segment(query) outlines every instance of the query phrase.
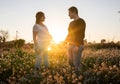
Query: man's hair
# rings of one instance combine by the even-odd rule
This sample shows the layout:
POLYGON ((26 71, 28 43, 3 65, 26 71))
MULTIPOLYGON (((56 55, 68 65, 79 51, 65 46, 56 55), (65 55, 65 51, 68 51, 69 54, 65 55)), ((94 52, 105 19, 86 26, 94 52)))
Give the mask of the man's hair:
POLYGON ((36 23, 40 23, 39 22, 42 16, 43 18, 44 14, 44 13, 40 11, 41 12, 37 12, 36 15, 36 23))
POLYGON ((78 14, 78 9, 75 7, 73 6, 68 9, 68 10, 72 12, 76 12, 74 13, 78 14))

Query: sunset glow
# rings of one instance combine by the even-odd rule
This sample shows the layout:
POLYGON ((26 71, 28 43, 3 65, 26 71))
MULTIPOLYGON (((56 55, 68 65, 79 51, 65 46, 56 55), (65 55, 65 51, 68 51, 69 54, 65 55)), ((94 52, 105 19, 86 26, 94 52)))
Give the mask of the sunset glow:
POLYGON ((64 29, 56 28, 58 29, 51 30, 51 34, 53 38, 53 41, 56 43, 60 43, 61 41, 65 41, 63 40, 65 39, 67 34, 65 30, 64 29))
POLYGON ((23 39, 27 41, 25 42, 32 42, 33 38, 32 31, 33 26, 35 22, 35 16, 36 12, 41 11, 43 11, 45 14, 45 23, 49 30, 52 36, 55 43, 60 43, 58 42, 63 41, 68 33, 67 30, 68 26, 71 21, 68 14, 68 8, 72 6, 74 6, 78 8, 79 12, 79 16, 85 20, 86 21, 86 25, 85 40, 86 38, 88 42, 92 42, 94 41, 99 42, 102 40, 100 39, 105 39, 108 41, 119 41, 120 37, 120 32, 119 34, 120 28, 120 0, 92 0, 94 1, 86 0, 58 0, 60 1, 55 0, 51 1, 52 0, 15 0, 13 1, 1 0, 0 7, 1 5, 0 10, 2 11, 0 14, 0 28, 9 32, 9 38, 6 40, 14 40, 16 37, 17 34, 18 39, 23 39), (18 31, 18 32, 16 35, 16 31, 18 31))
POLYGON ((48 47, 48 51, 52 50, 50 49, 52 48, 48 47))

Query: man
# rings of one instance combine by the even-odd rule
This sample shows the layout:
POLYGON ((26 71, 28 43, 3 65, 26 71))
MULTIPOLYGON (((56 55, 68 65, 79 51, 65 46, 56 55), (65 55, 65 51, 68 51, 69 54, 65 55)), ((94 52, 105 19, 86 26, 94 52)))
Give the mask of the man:
POLYGON ((78 72, 79 72, 80 68, 80 61, 82 53, 84 47, 84 43, 85 31, 86 25, 85 21, 81 18, 79 17, 77 8, 73 6, 68 9, 69 13, 70 20, 71 19, 73 19, 72 23, 71 21, 68 28, 68 34, 65 40, 65 42, 68 42, 69 43, 68 52, 68 61, 70 65, 70 66, 75 67, 75 71, 78 72))

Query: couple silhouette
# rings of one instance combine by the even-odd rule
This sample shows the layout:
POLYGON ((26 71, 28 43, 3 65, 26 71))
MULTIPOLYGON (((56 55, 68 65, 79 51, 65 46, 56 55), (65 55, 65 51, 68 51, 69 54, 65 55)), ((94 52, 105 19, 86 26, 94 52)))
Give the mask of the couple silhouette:
MULTIPOLYGON (((78 9, 75 7, 73 6, 68 9, 68 12, 70 19, 73 19, 73 21, 71 21, 68 27, 68 34, 64 42, 68 44, 69 45, 68 48, 68 60, 69 64, 71 67, 75 67, 75 71, 78 72, 80 71, 80 67, 81 65, 80 60, 81 62, 81 57, 84 47, 84 43, 83 41, 85 36, 85 32, 86 24, 84 20, 85 19, 80 18, 78 14, 78 9)), ((45 14, 41 11, 36 13, 36 21, 33 27, 33 35, 34 47, 36 55, 36 58, 35 69, 39 70, 40 67, 42 63, 42 59, 44 62, 45 67, 48 67, 49 66, 48 59, 48 52, 47 48, 50 43, 50 42, 52 39, 52 37, 49 32, 47 26, 43 23, 45 20, 45 14)))

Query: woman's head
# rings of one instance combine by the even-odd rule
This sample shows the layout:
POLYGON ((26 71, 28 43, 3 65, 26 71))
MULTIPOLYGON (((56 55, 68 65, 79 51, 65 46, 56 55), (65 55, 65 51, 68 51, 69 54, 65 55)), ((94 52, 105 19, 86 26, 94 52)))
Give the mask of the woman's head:
POLYGON ((41 12, 37 12, 36 15, 36 24, 40 24, 39 23, 44 21, 45 20, 45 16, 43 12, 39 11, 41 12))

